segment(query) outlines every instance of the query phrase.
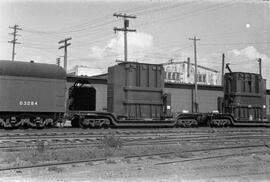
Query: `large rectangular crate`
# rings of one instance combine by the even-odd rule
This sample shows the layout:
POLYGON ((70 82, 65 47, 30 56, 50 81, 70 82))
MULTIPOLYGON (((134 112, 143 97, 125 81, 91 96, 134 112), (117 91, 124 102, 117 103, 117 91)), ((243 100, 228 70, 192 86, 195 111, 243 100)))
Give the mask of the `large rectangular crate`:
POLYGON ((162 117, 163 111, 163 100, 164 78, 164 70, 162 65, 128 62, 124 62, 109 68, 108 71, 108 112, 111 112, 118 116, 123 116, 129 119, 154 118, 158 118, 162 117))
POLYGON ((231 93, 246 93, 248 94, 261 93, 263 90, 262 76, 258 74, 253 73, 235 72, 233 73, 226 73, 224 77, 225 88, 224 92, 226 93, 224 94, 231 93))
POLYGON ((224 112, 233 114, 236 119, 237 120, 250 121, 263 121, 266 117, 266 80, 262 78, 262 76, 258 74, 252 73, 248 73, 236 72, 234 73, 227 73, 224 78, 225 83, 224 92, 224 112))

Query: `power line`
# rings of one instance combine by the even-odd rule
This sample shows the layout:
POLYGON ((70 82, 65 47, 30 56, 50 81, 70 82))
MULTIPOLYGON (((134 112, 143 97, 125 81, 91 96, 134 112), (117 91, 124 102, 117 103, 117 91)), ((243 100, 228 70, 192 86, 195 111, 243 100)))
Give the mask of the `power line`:
POLYGON ((235 42, 231 43, 210 43, 200 44, 203 46, 218 46, 231 45, 235 45, 250 44, 270 44, 270 42, 235 42))
MULTIPOLYGON (((218 9, 224 8, 233 4, 230 3, 228 4, 227 4, 223 6, 212 6, 205 8, 193 10, 193 11, 182 14, 181 14, 178 16, 175 15, 167 17, 162 18, 152 22, 152 23, 156 23, 163 22, 168 23, 168 22, 177 20, 190 17, 198 15, 202 13, 206 13, 212 11, 214 11, 218 9)), ((145 26, 150 25, 152 24, 148 22, 146 23, 138 24, 141 26, 145 26)))
POLYGON ((19 42, 17 42, 17 38, 16 37, 21 35, 17 34, 18 32, 18 30, 23 30, 19 27, 20 26, 15 24, 13 27, 8 27, 11 29, 13 29, 13 33, 8 33, 12 35, 13 35, 13 40, 7 42, 12 43, 13 47, 12 52, 12 61, 14 61, 15 55, 16 54, 15 51, 15 45, 18 44, 22 44, 19 42))

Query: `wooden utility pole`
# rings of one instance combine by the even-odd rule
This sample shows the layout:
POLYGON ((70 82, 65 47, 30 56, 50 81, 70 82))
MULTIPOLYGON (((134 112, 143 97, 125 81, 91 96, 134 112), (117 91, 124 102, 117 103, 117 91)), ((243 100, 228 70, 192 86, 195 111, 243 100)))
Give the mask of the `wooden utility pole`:
POLYGON ((19 42, 17 42, 17 38, 16 37, 21 35, 17 34, 18 32, 18 30, 22 30, 22 29, 18 27, 20 26, 15 24, 13 27, 10 27, 8 28, 13 29, 13 33, 8 33, 12 35, 13 35, 13 40, 9 41, 8 42, 13 44, 12 55, 12 61, 14 61, 15 57, 15 53, 16 55, 15 50, 15 45, 18 44, 22 44, 19 42))
POLYGON ((259 74, 262 75, 262 69, 261 58, 258 58, 259 68, 259 74))
POLYGON ((225 60, 225 55, 223 52, 222 57, 222 67, 221 80, 221 84, 223 88, 224 86, 224 74, 225 60))
POLYGON ((59 67, 60 65, 60 58, 57 58, 56 61, 56 63, 59 67))
POLYGON ((187 60, 187 76, 189 79, 190 73, 190 57, 188 57, 187 60))
POLYGON ((64 68, 67 73, 67 47, 71 45, 72 44, 67 42, 72 39, 71 37, 69 38, 67 38, 58 42, 58 44, 64 43, 64 45, 60 46, 59 49, 65 48, 64 49, 64 68))
POLYGON ((114 27, 115 34, 118 31, 123 31, 124 33, 124 61, 128 61, 127 54, 128 54, 127 45, 127 32, 134 32, 137 30, 133 29, 128 29, 129 25, 129 19, 131 18, 135 19, 136 17, 137 16, 124 14, 114 13, 113 16, 114 16, 118 18, 118 17, 122 17, 124 21, 124 28, 120 28, 114 27))
POLYGON ((197 39, 195 35, 194 38, 190 38, 188 39, 194 41, 194 53, 195 69, 194 81, 195 83, 195 91, 194 100, 195 112, 199 112, 199 106, 197 102, 197 89, 198 91, 197 86, 197 57, 196 53, 197 55, 196 45, 196 41, 198 41, 201 39, 197 39))

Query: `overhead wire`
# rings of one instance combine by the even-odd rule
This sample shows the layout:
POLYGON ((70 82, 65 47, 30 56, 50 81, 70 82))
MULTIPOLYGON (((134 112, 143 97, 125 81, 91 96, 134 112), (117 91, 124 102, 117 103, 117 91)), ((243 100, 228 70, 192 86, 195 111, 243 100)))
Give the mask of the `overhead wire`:
MULTIPOLYGON (((69 32, 70 31, 58 32, 59 33, 51 32, 45 32, 31 29, 27 29, 24 31, 26 31, 38 34, 52 36, 60 37, 60 34, 67 33, 74 33, 78 32, 80 33, 86 30, 90 30, 89 32, 97 30, 100 28, 104 27, 106 25, 111 24, 108 22, 115 22, 113 21, 109 21, 101 23, 100 23, 98 27, 94 27, 93 25, 89 26, 88 24, 81 24, 73 26, 72 28, 82 28, 80 29, 75 29, 69 32)), ((166 20, 171 21, 175 21, 173 20, 177 19, 190 16, 194 16, 204 12, 214 11, 215 10, 228 6, 228 5, 224 6, 212 6, 207 8, 201 9, 202 10, 196 12, 195 10, 188 13, 181 14, 180 16, 176 17, 169 17, 157 21, 154 23, 158 23, 166 20)), ((92 41, 85 40, 83 41, 74 42, 74 48, 81 48, 85 47, 82 45, 86 44, 86 45, 90 43, 100 43, 107 39, 104 37, 100 39, 95 39, 92 41)), ((169 10, 176 7, 172 5, 168 5, 164 7, 155 8, 156 11, 153 10, 149 12, 155 12, 169 10)), ((152 9, 149 7, 144 9, 138 10, 137 11, 139 15, 145 15, 147 14, 146 10, 152 9)), ((205 44, 200 44, 200 46, 215 46, 221 43, 203 43, 205 44)), ((244 44, 242 43, 234 43, 228 44, 222 43, 222 45, 235 45, 244 44)), ((97 20, 103 20, 101 19, 105 17, 101 17, 96 19, 97 20)), ((265 42, 263 43, 259 43, 262 44, 267 44, 270 42, 265 42)), ((40 48, 46 45, 45 44, 40 47, 38 48, 40 48)), ((172 48, 170 45, 168 48, 172 48)), ((179 3, 179 7, 181 7, 180 5, 179 3)))

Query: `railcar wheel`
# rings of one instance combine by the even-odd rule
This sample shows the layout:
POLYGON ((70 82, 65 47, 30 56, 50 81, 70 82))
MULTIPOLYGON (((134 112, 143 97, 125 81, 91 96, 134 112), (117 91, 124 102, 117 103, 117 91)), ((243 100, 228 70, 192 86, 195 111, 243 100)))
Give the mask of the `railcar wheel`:
POLYGON ((102 128, 106 129, 110 128, 110 120, 106 118, 105 117, 104 122, 102 126, 102 128))
POLYGON ((224 119, 224 127, 228 127, 232 126, 232 121, 231 123, 230 119, 224 119))
POLYGON ((8 129, 18 129, 20 127, 21 123, 19 118, 13 116, 9 118, 6 118, 5 121, 5 128, 8 129))
POLYGON ((89 122, 85 121, 87 120, 81 119, 80 119, 78 123, 79 123, 79 127, 85 129, 89 128, 89 122))
POLYGON ((223 119, 214 119, 209 122, 210 125, 216 127, 227 127, 232 125, 231 121, 229 120, 231 119, 227 119, 225 118, 223 119))
POLYGON ((45 119, 41 117, 36 117, 35 120, 36 128, 39 129, 44 129, 46 125, 45 119))
POLYGON ((178 117, 176 126, 178 126, 186 128, 194 127, 198 125, 198 122, 194 119, 185 119, 179 118, 178 117))

